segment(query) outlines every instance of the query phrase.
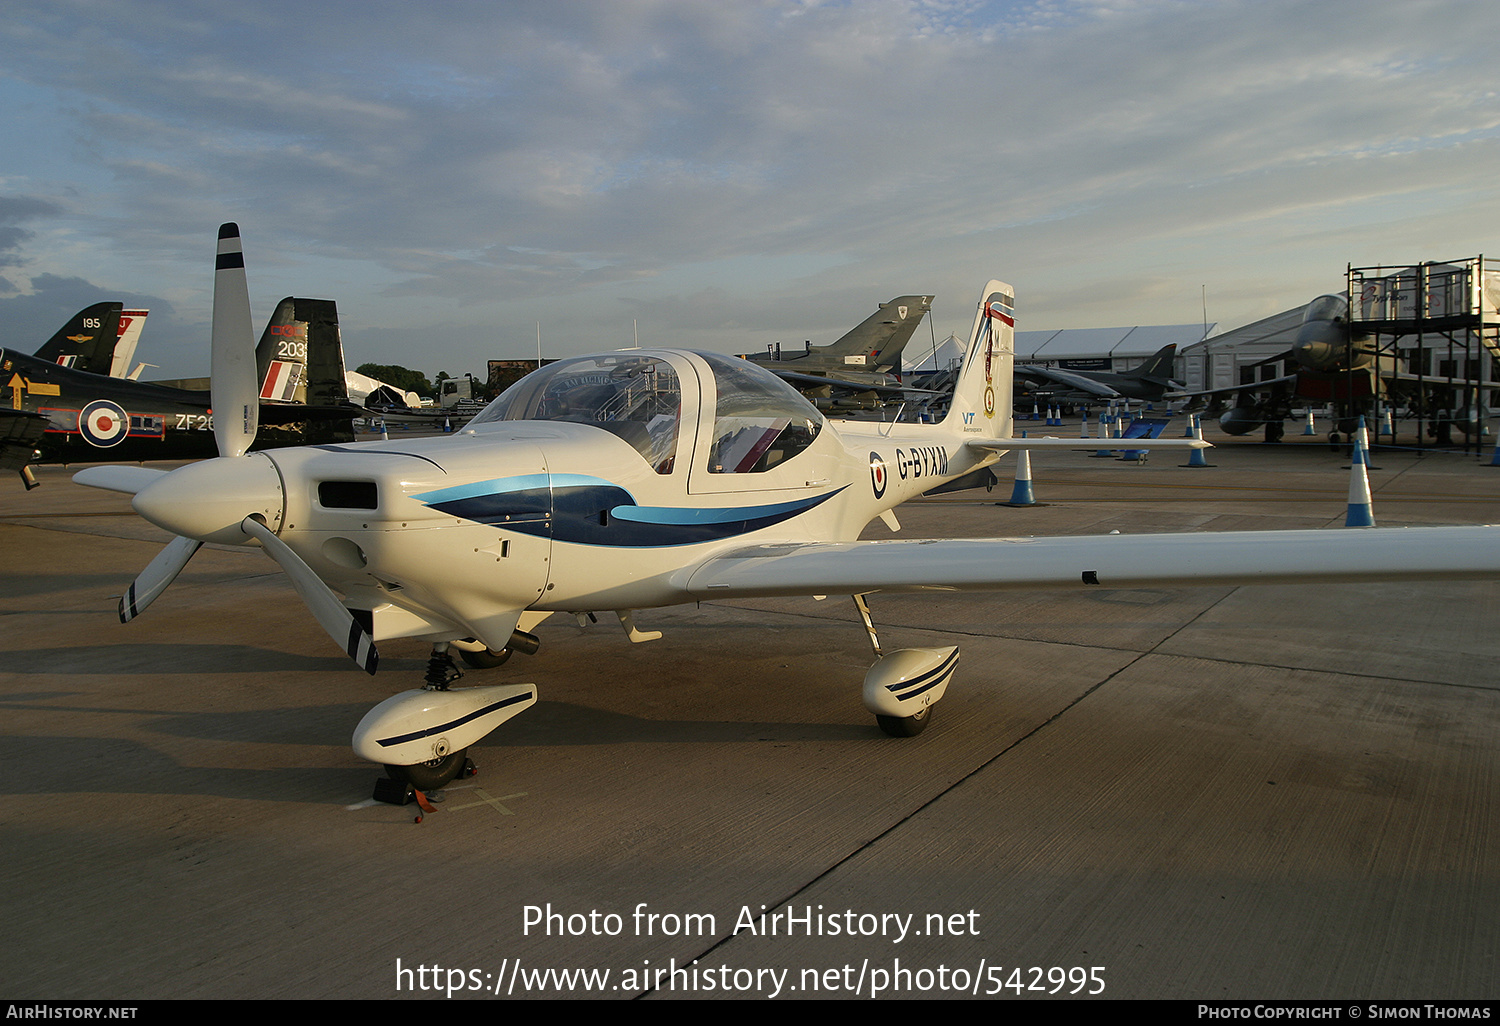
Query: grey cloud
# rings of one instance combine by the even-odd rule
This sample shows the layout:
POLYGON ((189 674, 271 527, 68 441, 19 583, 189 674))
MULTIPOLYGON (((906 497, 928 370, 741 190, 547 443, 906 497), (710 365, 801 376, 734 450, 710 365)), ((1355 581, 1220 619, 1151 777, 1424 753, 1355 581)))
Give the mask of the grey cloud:
MULTIPOLYGON (((1340 263, 1324 234, 1363 231, 1413 194, 1451 176, 1450 202, 1495 208, 1464 153, 1490 152, 1500 108, 1485 42, 1500 30, 1500 11, 1464 6, 1465 32, 1453 25, 1453 4, 1223 3, 681 3, 462 4, 435 11, 396 4, 23 5, 0 31, 26 43, 14 74, 64 92, 128 215, 97 225, 116 250, 169 258, 229 210, 247 219, 247 240, 268 239, 272 261, 339 260, 367 277, 340 304, 427 301, 473 307, 576 294, 580 304, 646 303, 656 293, 685 297, 674 311, 726 310, 694 276, 706 264, 784 260, 776 288, 794 298, 819 296, 855 312, 887 290, 962 293, 995 272, 1031 289, 1037 309, 1068 315, 1081 276, 1159 311, 1211 273, 1246 278, 1245 261, 1273 262, 1297 290, 1311 260, 1340 263), (1297 266, 1257 226, 1275 224, 1320 240, 1297 266), (61 61, 81 40, 98 42, 99 58, 79 68, 61 61)), ((725 328, 750 333, 748 305, 725 328)), ((0 258, 14 226, 0 217, 0 258)))

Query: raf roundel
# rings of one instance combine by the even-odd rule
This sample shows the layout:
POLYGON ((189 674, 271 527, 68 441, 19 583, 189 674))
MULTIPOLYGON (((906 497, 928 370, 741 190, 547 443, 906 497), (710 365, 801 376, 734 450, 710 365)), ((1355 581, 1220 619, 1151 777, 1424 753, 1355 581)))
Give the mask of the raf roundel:
POLYGON ((885 494, 887 482, 887 469, 884 461, 878 453, 871 451, 870 456, 870 469, 874 498, 879 499, 885 494))
POLYGON ((129 418, 123 408, 110 400, 96 400, 86 405, 79 415, 79 430, 87 442, 94 446, 104 448, 119 444, 129 433, 129 418))

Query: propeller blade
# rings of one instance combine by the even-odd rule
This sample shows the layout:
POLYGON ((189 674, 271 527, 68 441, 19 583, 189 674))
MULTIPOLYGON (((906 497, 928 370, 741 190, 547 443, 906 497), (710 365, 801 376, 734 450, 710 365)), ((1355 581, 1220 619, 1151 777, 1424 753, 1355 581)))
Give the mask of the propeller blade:
POLYGON ((374 675, 378 662, 378 655, 372 638, 358 623, 332 591, 299 556, 265 525, 252 516, 245 519, 240 526, 246 533, 260 541, 265 550, 281 567, 288 576, 297 592, 317 620, 335 641, 343 646, 348 655, 367 672, 374 675))
POLYGON ((239 229, 233 222, 220 227, 216 263, 212 333, 212 366, 211 393, 215 439, 220 457, 242 456, 256 439, 259 413, 259 386, 255 343, 239 229))
POLYGON ((142 612, 165 591, 200 547, 202 542, 180 536, 173 539, 148 565, 129 587, 119 604, 119 615, 122 623, 127 623, 142 612))

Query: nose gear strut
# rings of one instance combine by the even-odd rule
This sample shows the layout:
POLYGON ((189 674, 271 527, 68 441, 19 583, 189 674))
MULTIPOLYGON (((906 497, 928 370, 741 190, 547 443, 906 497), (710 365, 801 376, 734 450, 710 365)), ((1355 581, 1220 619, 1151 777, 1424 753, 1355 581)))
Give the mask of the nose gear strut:
POLYGON ((447 691, 452 684, 463 676, 463 672, 458 668, 453 659, 447 642, 434 643, 429 659, 423 686, 424 690, 447 691))

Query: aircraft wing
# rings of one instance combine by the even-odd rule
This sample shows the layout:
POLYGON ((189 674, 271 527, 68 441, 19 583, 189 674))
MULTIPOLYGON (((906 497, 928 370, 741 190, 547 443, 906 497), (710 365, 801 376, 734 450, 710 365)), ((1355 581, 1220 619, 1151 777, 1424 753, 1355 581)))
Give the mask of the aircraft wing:
POLYGON ((1245 325, 1209 337, 1206 342, 1215 347, 1232 347, 1250 344, 1278 344, 1288 347, 1292 345, 1301 326, 1308 304, 1298 306, 1245 325))
POLYGON ((1171 392, 1165 397, 1170 400, 1188 399, 1194 401, 1201 401, 1218 397, 1229 397, 1252 393, 1271 392, 1278 388, 1294 393, 1300 376, 1296 373, 1271 379, 1250 383, 1192 392, 1171 392))
POLYGON ((362 407, 347 403, 316 405, 261 402, 260 407, 260 423, 271 425, 293 424, 307 422, 346 421, 359 416, 365 416, 367 411, 362 407))
POLYGON ((1339 583, 1399 579, 1495 578, 1500 573, 1478 568, 1500 565, 1500 525, 1409 529, 1330 529, 1275 532, 1275 546, 1268 545, 1265 531, 1030 538, 859 541, 846 543, 797 543, 753 546, 707 560, 690 571, 684 590, 694 599, 937 591, 1224 586, 1318 581, 1339 583))
POLYGON ((942 395, 947 393, 913 388, 898 384, 879 384, 871 382, 862 382, 809 374, 783 369, 772 363, 759 364, 798 389, 831 387, 836 390, 859 394, 871 392, 889 396, 923 397, 942 395))
POLYGON ((1043 384, 1057 384, 1084 394, 1104 398, 1118 398, 1121 394, 1113 388, 1084 376, 1059 369, 1037 366, 1017 366, 1014 372, 1016 377, 1043 384))

